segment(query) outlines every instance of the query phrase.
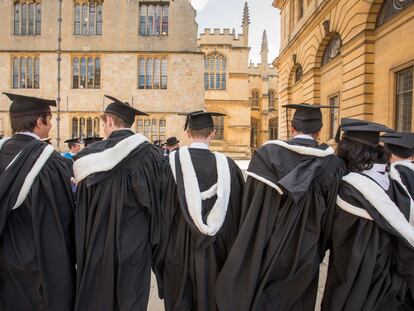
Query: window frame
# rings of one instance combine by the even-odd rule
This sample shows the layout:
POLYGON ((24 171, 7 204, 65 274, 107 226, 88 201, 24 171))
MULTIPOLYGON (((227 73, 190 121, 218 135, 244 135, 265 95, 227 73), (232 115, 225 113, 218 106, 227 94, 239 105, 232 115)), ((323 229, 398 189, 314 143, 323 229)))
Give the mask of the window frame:
MULTIPOLYGON (((406 66, 401 66, 392 71, 394 81, 392 95, 393 93, 394 111, 394 119, 393 117, 394 128, 398 131, 407 131, 412 132, 414 129, 414 71, 414 63, 409 64, 404 65, 406 66), (401 92, 401 94, 398 93, 399 82, 398 79, 398 74, 399 74, 405 71, 409 71, 411 68, 411 107, 408 108, 411 110, 411 117, 409 121, 411 128, 407 128, 400 126, 399 121, 398 110, 399 108, 398 97, 409 92, 409 90, 401 92)), ((404 115, 408 115, 407 112, 401 114, 404 115)))
POLYGON ((71 78, 72 76, 71 87, 73 89, 87 89, 91 90, 96 89, 101 89, 102 87, 101 83, 102 69, 102 57, 98 55, 72 55, 71 62, 71 78), (90 72, 89 60, 91 60, 92 68, 92 80, 89 80, 90 72), (75 83, 75 72, 79 73, 76 77, 77 83, 75 83), (78 63, 75 71, 75 60, 78 63), (89 83, 92 81, 92 84, 89 83), (74 85, 77 84, 77 86, 74 85))

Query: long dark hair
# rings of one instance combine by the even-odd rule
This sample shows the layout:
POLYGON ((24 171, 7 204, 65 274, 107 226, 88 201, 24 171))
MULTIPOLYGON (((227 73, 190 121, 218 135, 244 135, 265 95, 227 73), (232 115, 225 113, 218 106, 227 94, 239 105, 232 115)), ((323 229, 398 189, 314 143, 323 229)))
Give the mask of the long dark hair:
POLYGON ((385 164, 389 165, 390 156, 384 147, 380 145, 376 146, 371 146, 343 138, 338 144, 336 153, 345 163, 349 172, 360 172, 371 169, 375 163, 381 164, 385 164))

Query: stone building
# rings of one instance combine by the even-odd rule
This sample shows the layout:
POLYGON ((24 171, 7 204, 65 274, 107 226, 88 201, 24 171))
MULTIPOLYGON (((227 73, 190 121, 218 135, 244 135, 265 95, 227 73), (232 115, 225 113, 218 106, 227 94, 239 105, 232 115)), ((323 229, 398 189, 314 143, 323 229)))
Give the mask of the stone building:
MULTIPOLYGON (((280 55, 274 62, 279 74, 278 92, 279 96, 279 106, 289 103, 306 102, 340 107, 324 110, 324 127, 320 140, 332 142, 340 119, 344 117, 354 117, 383 123, 399 130, 414 131, 413 89, 414 51, 412 47, 414 40, 414 0, 275 0, 272 5, 280 10, 282 24, 280 55)), ((286 113, 279 107, 279 132, 281 138, 287 138, 286 113)))
POLYGON ((252 151, 270 138, 274 138, 277 134, 277 89, 278 79, 276 69, 268 63, 268 50, 266 33, 264 33, 262 44, 261 63, 256 66, 249 63, 249 11, 247 1, 244 8, 242 23, 242 33, 237 35, 235 30, 225 29, 206 29, 199 35, 198 46, 205 56, 204 63, 205 106, 210 111, 225 113, 226 117, 216 117, 216 125, 218 132, 215 140, 212 144, 214 149, 224 152, 236 159, 245 159, 250 157, 252 151))
MULTIPOLYGON (((197 47, 197 25, 195 21, 196 13, 188 0, 123 0, 119 1, 105 0, 62 0, 58 1, 42 0, 0 0, 0 91, 51 98, 60 98, 60 106, 54 115, 61 119, 55 121, 50 135, 54 144, 64 149, 62 142, 68 137, 102 135, 99 117, 110 101, 103 96, 109 94, 129 103, 150 114, 149 118, 137 119, 134 129, 143 132, 150 140, 165 139, 166 135, 175 135, 183 139, 184 118, 176 114, 204 107, 203 68, 203 55, 197 47), (60 70, 60 90, 58 91, 58 74, 60 70), (59 23, 60 9, 62 18, 59 23)), ((11 131, 7 115, 9 101, 3 94, 0 98, 0 135, 10 135, 11 131)))

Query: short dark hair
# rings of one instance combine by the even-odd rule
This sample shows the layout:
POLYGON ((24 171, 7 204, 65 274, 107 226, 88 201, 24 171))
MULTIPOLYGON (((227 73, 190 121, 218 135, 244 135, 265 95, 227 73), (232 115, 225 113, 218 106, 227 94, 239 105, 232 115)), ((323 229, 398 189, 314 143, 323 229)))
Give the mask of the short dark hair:
POLYGON ((375 163, 381 164, 385 164, 389 165, 390 158, 389 154, 384 147, 380 145, 376 146, 371 146, 357 142, 352 141, 345 138, 342 138, 338 145, 336 153, 345 163, 349 172, 360 172, 371 169, 375 163))
POLYGON ((17 132, 25 132, 23 131, 33 132, 34 128, 36 127, 37 121, 40 118, 43 124, 46 125, 47 123, 47 116, 49 116, 52 114, 49 112, 45 112, 43 113, 31 116, 18 117, 14 117, 10 116, 10 121, 13 134, 17 132))
POLYGON ((106 113, 102 115, 101 118, 105 123, 106 121, 107 116, 110 116, 113 120, 115 126, 119 128, 131 128, 131 125, 126 122, 117 116, 113 114, 109 113, 106 113))
POLYGON ((70 150, 74 147, 80 143, 76 142, 73 142, 75 143, 68 143, 68 147, 70 150))
POLYGON ((320 120, 307 120, 293 119, 292 122, 292 126, 296 131, 301 132, 305 134, 314 134, 318 133, 321 129, 323 125, 322 121, 320 120))
POLYGON ((214 127, 207 127, 209 128, 199 129, 201 130, 196 130, 189 128, 188 130, 191 136, 195 138, 200 137, 205 139, 206 138, 213 132, 214 132, 214 127))

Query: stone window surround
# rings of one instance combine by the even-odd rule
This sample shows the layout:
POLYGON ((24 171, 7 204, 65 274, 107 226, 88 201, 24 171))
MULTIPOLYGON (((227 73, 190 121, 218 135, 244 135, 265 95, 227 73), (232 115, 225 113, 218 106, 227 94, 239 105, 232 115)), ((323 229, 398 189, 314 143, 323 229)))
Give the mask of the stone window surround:
POLYGON ((337 101, 336 105, 337 104, 338 108, 328 108, 328 117, 329 129, 328 127, 329 133, 328 138, 329 140, 333 140, 335 138, 336 132, 340 122, 340 92, 338 91, 328 96, 328 100, 329 106, 332 106, 332 102, 336 97, 337 101), (336 114, 336 120, 332 119, 336 114))
POLYGON ((103 34, 103 0, 74 0, 73 3, 73 34, 76 36, 92 36, 96 35, 99 36, 103 34), (77 20, 77 8, 79 8, 79 20, 77 20), (93 22, 91 23, 90 17, 92 12, 93 14, 93 22), (86 21, 85 25, 82 21, 86 21), (85 13, 87 18, 84 18, 85 13), (84 8, 86 8, 86 12, 85 12, 84 8), (90 30, 92 25, 92 31, 90 30))
POLYGON ((149 140, 153 142, 157 140, 166 141, 166 118, 163 116, 150 116, 148 117, 141 117, 137 118, 136 122, 136 126, 137 132, 142 134, 148 138, 149 140))
POLYGON ((71 128, 72 138, 78 138, 82 139, 90 137, 95 137, 99 136, 100 128, 100 118, 96 116, 73 116, 71 119, 71 128))
POLYGON ((15 89, 40 89, 40 56, 37 54, 13 54, 11 57, 11 87, 15 89), (27 79, 30 74, 31 79, 27 79), (24 78, 22 78, 22 74, 24 74, 24 78), (16 64, 17 66, 17 73, 16 70, 16 64), (30 67, 29 60, 31 64, 30 67))
POLYGON ((41 31, 42 9, 40 0, 18 0, 13 2, 13 19, 12 34, 22 36, 26 35, 31 36, 41 35, 41 31), (16 10, 18 10, 18 15, 16 15, 16 10), (23 18, 23 12, 25 14, 25 18, 23 18), (24 12, 24 7, 26 12, 24 12))
POLYGON ((71 56, 71 74, 72 80, 71 85, 72 89, 101 89, 102 62, 102 57, 99 55, 80 54, 78 55, 75 54, 71 56), (89 85, 90 80, 88 80, 90 73, 89 68, 90 60, 92 60, 92 68, 93 74, 92 85, 89 85), (85 81, 83 87, 82 78, 83 77, 82 70, 82 62, 85 58, 85 68, 84 66, 85 72, 84 77, 85 81), (78 75, 77 82, 75 82, 75 63, 76 59, 78 63, 77 68, 78 75))
POLYGON ((169 1, 139 1, 138 18, 138 34, 142 36, 167 36, 169 31, 169 1), (151 24, 151 27, 148 26, 151 24))
POLYGON ((228 64, 226 56, 224 54, 215 50, 205 54, 204 61, 204 84, 205 90, 209 91, 213 90, 214 91, 222 91, 227 89, 227 80, 228 82, 227 70, 228 64))
MULTIPOLYGON (((413 87, 414 81, 411 80, 411 110, 411 119, 410 121, 411 125, 411 129, 404 129, 399 126, 398 121, 398 114, 397 116, 398 108, 398 74, 402 72, 411 68, 412 72, 412 76, 414 76, 414 61, 412 61, 401 65, 390 70, 390 89, 391 89, 390 93, 392 97, 390 100, 393 104, 391 108, 393 110, 389 115, 394 119, 390 120, 397 131, 407 130, 408 131, 413 131, 414 129, 414 91, 413 87)), ((401 93, 407 93, 406 91, 401 93)))
POLYGON ((137 60, 137 88, 141 90, 168 90, 168 67, 169 59, 167 55, 138 55, 137 60), (150 77, 150 80, 147 78, 150 77), (150 65, 150 67, 147 66, 150 65))

